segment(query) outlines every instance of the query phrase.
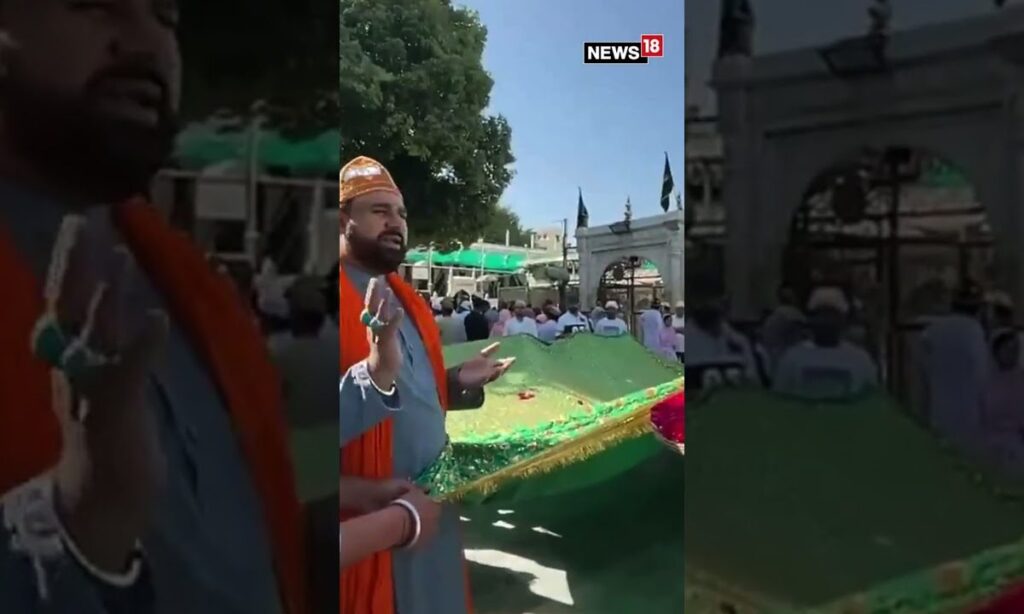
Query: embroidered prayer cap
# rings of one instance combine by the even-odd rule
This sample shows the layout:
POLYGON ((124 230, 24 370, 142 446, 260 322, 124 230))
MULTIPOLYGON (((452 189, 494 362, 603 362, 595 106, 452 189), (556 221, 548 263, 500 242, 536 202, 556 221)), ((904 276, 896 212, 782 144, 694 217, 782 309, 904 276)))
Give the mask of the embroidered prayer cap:
POLYGON ((371 158, 364 156, 358 156, 343 166, 339 174, 340 191, 339 196, 339 203, 343 203, 359 196, 375 191, 383 191, 401 195, 400 191, 387 170, 382 164, 371 158))

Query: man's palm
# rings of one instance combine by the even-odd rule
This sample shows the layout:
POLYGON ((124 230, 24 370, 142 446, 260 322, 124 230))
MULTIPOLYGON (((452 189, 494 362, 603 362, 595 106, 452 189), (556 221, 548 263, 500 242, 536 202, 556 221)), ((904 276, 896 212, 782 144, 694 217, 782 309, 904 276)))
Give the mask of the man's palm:
POLYGON ((478 355, 462 364, 458 372, 458 384, 466 389, 480 388, 498 379, 511 367, 515 360, 514 358, 496 360, 491 356, 500 348, 500 343, 495 343, 482 350, 478 355))
POLYGON ((389 389, 396 380, 401 367, 402 355, 398 332, 399 327, 404 315, 403 309, 397 305, 392 290, 376 277, 369 282, 365 299, 364 309, 384 325, 378 330, 367 327, 367 339, 370 345, 369 366, 370 373, 377 385, 389 389))

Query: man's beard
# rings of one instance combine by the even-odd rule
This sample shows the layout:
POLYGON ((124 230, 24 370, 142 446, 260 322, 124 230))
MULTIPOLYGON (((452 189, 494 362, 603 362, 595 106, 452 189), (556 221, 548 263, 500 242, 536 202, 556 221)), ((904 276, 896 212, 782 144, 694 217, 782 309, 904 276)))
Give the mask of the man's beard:
POLYGON ((370 239, 359 234, 353 225, 349 224, 344 232, 345 239, 355 259, 364 266, 369 268, 371 273, 378 274, 386 274, 396 272, 399 266, 404 262, 407 250, 404 246, 398 249, 382 244, 380 238, 370 239))
POLYGON ((151 180, 170 155, 177 130, 177 116, 165 101, 160 111, 157 125, 146 125, 117 117, 102 110, 98 90, 106 78, 114 76, 133 77, 140 75, 138 69, 120 69, 116 75, 112 70, 96 76, 80 94, 71 95, 54 91, 38 83, 14 66, 2 84, 0 100, 4 121, 5 134, 14 153, 25 158, 45 181, 53 181, 56 189, 71 190, 96 203, 111 203, 148 193, 151 180))

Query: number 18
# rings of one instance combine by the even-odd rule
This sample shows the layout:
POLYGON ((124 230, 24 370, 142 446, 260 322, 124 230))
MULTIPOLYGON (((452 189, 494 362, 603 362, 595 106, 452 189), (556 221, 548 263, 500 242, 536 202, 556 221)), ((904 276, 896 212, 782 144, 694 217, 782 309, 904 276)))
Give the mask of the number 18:
POLYGON ((641 57, 663 57, 664 53, 663 34, 645 34, 641 36, 641 57))

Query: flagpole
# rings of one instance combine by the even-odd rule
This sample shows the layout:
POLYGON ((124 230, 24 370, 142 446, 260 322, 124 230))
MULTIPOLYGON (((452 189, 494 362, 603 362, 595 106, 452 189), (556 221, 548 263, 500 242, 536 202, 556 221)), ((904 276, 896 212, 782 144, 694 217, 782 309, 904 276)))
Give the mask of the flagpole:
MULTIPOLYGON (((567 242, 568 228, 568 218, 562 218, 563 225, 562 244, 562 257, 563 269, 569 276, 568 261, 568 246, 567 242)), ((567 307, 567 293, 568 279, 559 284, 560 304, 560 308, 564 311, 567 307)))
POLYGON ((667 151, 664 151, 664 163, 662 179, 662 185, 660 205, 665 213, 669 211, 671 199, 671 194, 675 187, 675 183, 671 173, 670 163, 667 151))

